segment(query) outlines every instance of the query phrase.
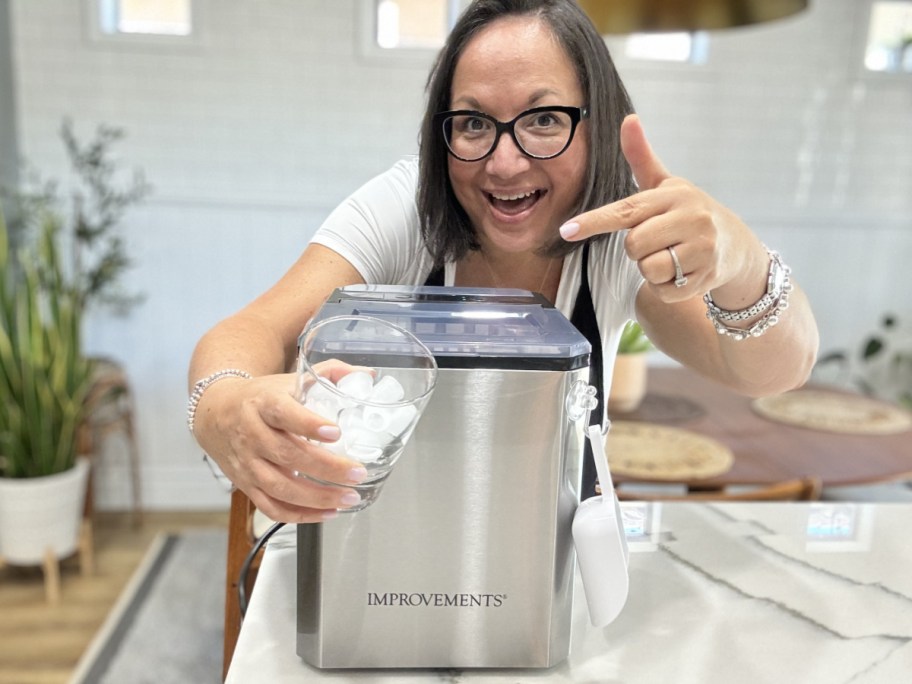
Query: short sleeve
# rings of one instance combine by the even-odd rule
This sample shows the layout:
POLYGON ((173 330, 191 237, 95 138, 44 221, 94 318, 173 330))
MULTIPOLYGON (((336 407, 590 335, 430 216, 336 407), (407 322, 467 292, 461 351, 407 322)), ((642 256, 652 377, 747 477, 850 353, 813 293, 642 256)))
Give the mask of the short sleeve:
POLYGON ((368 284, 413 284, 421 281, 430 272, 432 261, 421 236, 416 200, 418 181, 418 162, 415 156, 399 161, 387 171, 367 182, 352 194, 329 215, 310 241, 330 248, 350 262, 368 284))

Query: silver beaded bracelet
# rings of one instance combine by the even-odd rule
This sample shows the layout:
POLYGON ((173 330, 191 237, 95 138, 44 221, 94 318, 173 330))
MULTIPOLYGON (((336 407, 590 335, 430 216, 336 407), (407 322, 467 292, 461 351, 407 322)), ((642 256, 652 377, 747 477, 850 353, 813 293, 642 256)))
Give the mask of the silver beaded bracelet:
POLYGON ((248 372, 238 369, 223 369, 212 374, 196 382, 190 395, 187 408, 187 422, 190 432, 193 433, 196 413, 199 403, 206 389, 217 381, 229 377, 237 377, 247 379, 252 379, 252 377, 248 372))
POLYGON ((776 299, 772 294, 766 293, 752 306, 741 310, 731 311, 720 308, 713 303, 708 293, 704 297, 708 310, 712 311, 714 318, 722 321, 731 322, 741 321, 750 319, 765 311, 771 307, 776 299))
POLYGON ((707 310, 707 317, 711 319, 717 332, 721 335, 727 335, 737 342, 750 337, 758 337, 777 324, 783 311, 788 308, 788 296, 792 288, 789 282, 788 288, 783 290, 780 296, 774 303, 773 307, 763 317, 748 328, 742 329, 728 326, 713 316, 711 312, 707 310))
POLYGON ((742 310, 732 311, 719 308, 713 301, 710 293, 704 294, 704 301, 707 306, 707 315, 720 335, 726 335, 737 341, 752 337, 759 337, 778 323, 781 315, 788 307, 788 300, 792 287, 790 277, 791 269, 783 263, 778 253, 768 249, 770 260, 766 292, 755 304, 742 310), (746 329, 731 327, 725 323, 747 320, 756 316, 765 311, 766 312, 760 319, 746 329))

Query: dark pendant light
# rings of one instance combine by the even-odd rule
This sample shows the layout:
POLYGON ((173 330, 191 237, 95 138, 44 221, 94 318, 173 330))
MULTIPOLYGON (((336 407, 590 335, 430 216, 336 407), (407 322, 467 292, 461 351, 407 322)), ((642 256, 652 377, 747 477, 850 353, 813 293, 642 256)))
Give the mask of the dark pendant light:
POLYGON ((715 30, 755 24, 783 18, 806 9, 809 0, 577 0, 579 4, 602 34, 621 34, 637 32, 666 32, 715 30))

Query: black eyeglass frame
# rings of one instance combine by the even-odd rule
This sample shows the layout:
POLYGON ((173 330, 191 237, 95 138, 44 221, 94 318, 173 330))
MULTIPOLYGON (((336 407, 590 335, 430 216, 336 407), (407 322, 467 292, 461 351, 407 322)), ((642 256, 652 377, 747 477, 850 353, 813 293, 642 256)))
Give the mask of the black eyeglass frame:
POLYGON ((462 161, 469 162, 481 161, 491 155, 496 149, 502 134, 508 132, 519 150, 525 155, 533 159, 542 160, 552 159, 564 153, 569 147, 573 140, 578 124, 589 117, 589 110, 585 107, 563 106, 554 105, 536 107, 523 111, 511 120, 507 122, 502 122, 487 114, 476 110, 456 110, 439 112, 434 115, 433 119, 435 128, 443 137, 443 142, 449 154, 462 161), (515 131, 515 124, 521 119, 530 115, 549 111, 565 113, 571 117, 571 129, 566 143, 562 149, 554 154, 543 156, 535 155, 527 151, 517 137, 515 131), (495 134, 493 142, 489 150, 482 156, 472 159, 462 157, 455 153, 451 147, 445 128, 447 118, 456 116, 473 116, 487 120, 495 125, 495 134))

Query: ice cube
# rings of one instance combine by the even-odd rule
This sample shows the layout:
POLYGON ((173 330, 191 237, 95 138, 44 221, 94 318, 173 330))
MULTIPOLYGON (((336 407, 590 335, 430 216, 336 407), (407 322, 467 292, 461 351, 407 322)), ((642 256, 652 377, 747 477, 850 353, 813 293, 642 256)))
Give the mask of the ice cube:
POLYGON ((396 434, 400 434, 409 428, 417 412, 417 408, 412 405, 406 405, 399 407, 391 407, 387 408, 370 406, 364 408, 362 423, 365 428, 376 431, 384 431, 396 434))
POLYGON ((378 461, 382 457, 383 453, 381 448, 368 445, 357 444, 349 447, 345 450, 345 455, 350 458, 358 461, 362 463, 370 463, 378 461))
POLYGON ((385 429, 396 435, 400 435, 406 431, 411 425, 419 410, 413 405, 410 404, 393 409, 385 429))
POLYGON ((371 374, 365 371, 354 371, 342 377, 336 382, 336 386, 340 391, 349 396, 359 400, 366 400, 370 396, 373 386, 373 380, 371 374))
POLYGON ((335 442, 331 442, 321 443, 321 446, 329 451, 334 454, 344 456, 346 455, 346 447, 344 441, 341 439, 335 442))
POLYGON ((342 435, 345 442, 345 452, 351 458, 364 462, 372 462, 380 459, 383 455, 383 449, 394 440, 394 435, 387 432, 362 429, 350 429, 348 433, 342 435))
POLYGON ((350 446, 354 445, 384 448, 395 439, 394 435, 385 431, 376 431, 364 429, 350 431, 346 444, 350 446))
POLYGON ((374 431, 380 431, 387 430, 391 419, 396 409, 370 406, 366 406, 363 411, 362 424, 366 429, 374 431))
POLYGON ((316 401, 331 402, 335 402, 335 395, 329 388, 317 381, 313 381, 306 389, 305 394, 306 399, 308 400, 312 399, 316 401))
POLYGON ((370 401, 378 403, 395 403, 401 401, 405 395, 404 389, 399 381, 394 376, 386 375, 379 379, 372 389, 370 395, 370 401))
POLYGON ((364 421, 363 418, 363 407, 351 407, 343 410, 338 417, 338 424, 344 436, 348 432, 362 429, 364 421))

